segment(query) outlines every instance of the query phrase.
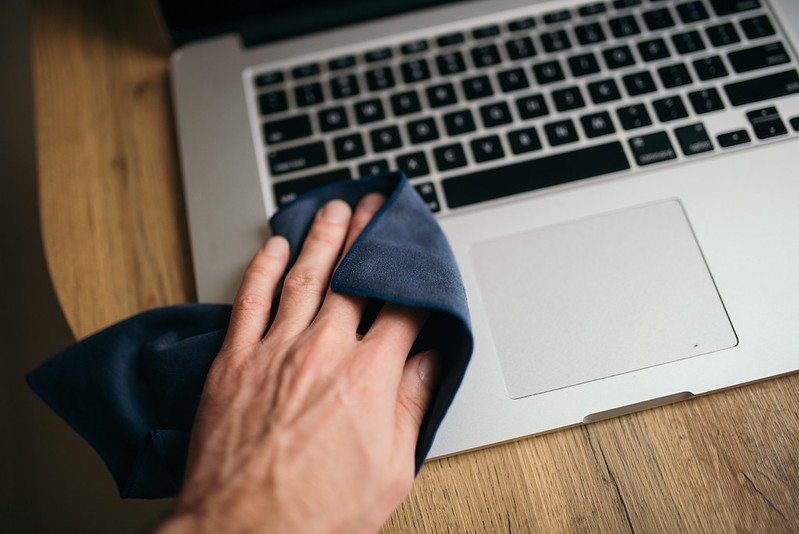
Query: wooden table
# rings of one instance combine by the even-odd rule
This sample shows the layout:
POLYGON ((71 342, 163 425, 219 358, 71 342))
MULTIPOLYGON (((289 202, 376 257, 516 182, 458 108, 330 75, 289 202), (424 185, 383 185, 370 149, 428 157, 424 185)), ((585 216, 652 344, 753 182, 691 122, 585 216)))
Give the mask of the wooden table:
MULTIPOLYGON (((585 426, 575 427, 425 464, 409 498, 387 522, 384 532, 691 531, 799 531, 799 375, 792 375, 585 426)), ((33 4, 33 53, 42 233, 48 265, 60 303, 75 336, 79 338, 127 316, 152 307, 194 300, 193 283, 167 76, 169 49, 148 0, 36 0, 33 4)))

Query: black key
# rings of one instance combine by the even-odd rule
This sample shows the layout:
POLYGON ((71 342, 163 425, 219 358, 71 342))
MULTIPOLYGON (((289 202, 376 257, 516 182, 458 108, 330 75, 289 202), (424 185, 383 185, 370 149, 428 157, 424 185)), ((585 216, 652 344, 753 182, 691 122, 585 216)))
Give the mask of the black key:
POLYGON ((395 86, 395 79, 391 67, 386 66, 371 70, 365 72, 365 74, 368 88, 372 91, 377 91, 387 89, 395 86))
POLYGON ((285 91, 280 90, 262 94, 258 96, 260 115, 266 115, 283 111, 288 109, 287 97, 285 91))
POLYGON ((674 20, 670 12, 666 7, 649 11, 643 14, 644 21, 648 29, 652 31, 660 30, 674 26, 675 24, 674 20))
POLYGON ((316 75, 320 73, 320 66, 316 63, 305 65, 296 67, 292 69, 292 74, 293 78, 298 79, 312 76, 316 75))
POLYGON ((644 127, 652 124, 650 116, 643 103, 634 105, 626 106, 617 109, 617 115, 622 126, 625 130, 629 130, 644 127))
POLYGON ((462 146, 459 144, 452 144, 436 148, 433 152, 437 167, 441 172, 464 166, 467 164, 465 153, 462 146))
POLYGON ((508 105, 504 102, 499 102, 487 105, 480 108, 480 113, 485 127, 488 128, 494 127, 511 122, 512 118, 508 105))
POLYGON ((479 163, 504 157, 504 152, 499 137, 497 135, 472 140, 470 144, 475 161, 479 163))
POLYGON ((586 115, 580 118, 586 137, 593 138, 614 133, 616 131, 608 112, 603 111, 597 113, 586 115))
POLYGON ((675 152, 666 132, 655 132, 656 133, 631 138, 628 143, 639 166, 643 166, 673 159, 677 157, 675 152))
POLYGON ((606 37, 602 28, 598 22, 577 26, 575 30, 578 40, 581 45, 587 45, 605 41, 606 37))
POLYGON ((571 19, 571 13, 567 10, 563 10, 555 12, 549 13, 544 15, 543 19, 545 23, 550 24, 567 21, 571 19))
POLYGON ((357 133, 337 138, 333 140, 334 151, 338 160, 346 160, 361 156, 365 154, 365 150, 362 138, 360 134, 357 133))
POLYGON ((350 55, 345 57, 337 58, 333 59, 328 62, 328 66, 331 71, 340 70, 352 67, 356 64, 356 59, 354 55, 350 55))
POLYGON ((360 90, 355 75, 350 75, 330 79, 331 91, 335 99, 347 98, 359 94, 360 90))
POLYGON ((666 58, 670 56, 670 53, 663 39, 659 38, 638 43, 637 47, 643 59, 648 62, 666 58))
POLYGON ((689 84, 693 81, 691 76, 684 64, 677 64, 660 68, 657 70, 661 80, 665 88, 671 88, 689 84))
POLYGON ((513 60, 521 59, 534 56, 536 52, 534 45, 530 37, 521 37, 519 38, 513 39, 506 42, 506 47, 509 57, 513 60))
POLYGON ((621 95, 615 82, 613 79, 607 79, 588 84, 589 93, 591 94, 592 101, 596 104, 607 102, 620 99, 621 95))
POLYGON ((721 59, 719 56, 711 56, 711 57, 700 59, 693 62, 693 64, 698 76, 702 80, 707 80, 727 76, 728 72, 721 59))
POLYGON ((758 8, 760 7, 760 0, 710 0, 711 5, 718 16, 723 16, 758 8))
POLYGON ((466 70, 466 68, 463 56, 459 50, 445 54, 436 57, 436 63, 441 76, 445 76, 466 70))
POLYGON ((715 87, 711 87, 698 92, 688 93, 688 99, 690 100, 695 112, 699 115, 713 111, 717 111, 724 108, 724 104, 721 100, 721 97, 715 87))
POLYGON ((704 43, 698 31, 694 30, 692 31, 676 34, 672 36, 672 41, 675 47, 680 54, 687 54, 706 49, 704 43))
POLYGON ((683 23, 688 24, 708 19, 709 15, 701 1, 692 1, 690 2, 684 3, 677 6, 678 14, 683 23))
POLYGON ((658 117, 661 122, 667 122, 683 118, 689 116, 681 98, 677 95, 674 96, 654 101, 652 103, 658 117))
POLYGON ((611 143, 570 151, 500 167, 483 170, 469 174, 445 179, 442 183, 447 203, 452 209, 484 201, 495 199, 591 177, 607 174, 628 169, 630 166, 620 142, 616 141, 611 143))
POLYGON ((429 174, 430 170, 424 153, 420 151, 396 157, 396 161, 397 167, 404 172, 408 178, 412 178, 429 174))
POLYGON ((756 39, 773 35, 776 33, 774 28, 769 19, 765 14, 757 17, 742 20, 740 23, 745 35, 750 39, 756 39))
POLYGON ((555 103, 555 106, 558 111, 567 111, 584 107, 586 105, 578 86, 573 86, 553 91, 552 96, 555 103))
POLYGON ((443 84, 434 86, 427 88, 426 92, 429 104, 433 108, 441 107, 453 104, 457 102, 454 86, 450 83, 443 84))
POLYGON ((502 92, 511 92, 529 87, 529 82, 527 77, 522 68, 518 68, 498 73, 498 78, 502 92))
POLYGON ((254 80, 256 87, 263 87, 280 83, 284 81, 284 74, 280 71, 275 71, 277 72, 272 72, 260 74, 255 77, 254 80))
POLYGON ((434 118, 426 118, 420 120, 409 122, 407 126, 409 137, 412 144, 417 144, 431 141, 439 138, 439 133, 434 118))
POLYGON ((395 116, 401 116, 417 112, 421 110, 421 104, 418 95, 415 91, 409 91, 390 96, 390 102, 395 116))
POLYGON ((263 123, 264 136, 266 144, 275 144, 311 135, 312 131, 309 117, 305 115, 301 115, 270 122, 263 123))
POLYGON ((352 178, 349 168, 343 168, 332 171, 291 180, 275 183, 273 187, 278 208, 291 202, 301 195, 323 186, 352 178))
POLYGON ((542 33, 540 37, 544 49, 548 52, 555 52, 571 48, 571 43, 565 30, 556 30, 558 31, 542 33))
POLYGON ((578 141, 578 135, 573 123, 569 118, 551 123, 545 124, 544 127, 549 143, 553 147, 578 141))
POLYGON ((392 50, 387 47, 367 52, 364 57, 366 61, 371 63, 385 60, 390 59, 393 55, 392 50))
POLYGON ((439 47, 444 47, 459 44, 464 42, 465 38, 463 34, 459 32, 455 33, 449 34, 437 38, 436 42, 439 47))
POLYGON ((775 65, 789 62, 791 60, 781 42, 775 42, 732 52, 727 55, 734 70, 739 73, 746 72, 775 65))
POLYGON ((433 184, 429 182, 414 185, 414 188, 428 207, 433 213, 440 211, 441 207, 433 184))
POLYGON ((495 36, 500 33, 500 29, 498 25, 490 25, 473 30, 472 35, 474 39, 481 39, 495 36))
POLYGON ((443 116, 444 122, 448 135, 453 136, 459 135, 473 131, 476 129, 472 114, 468 109, 462 110, 450 113, 443 116))
POLYGON ((720 146, 724 148, 751 142, 751 138, 746 130, 738 130, 736 131, 730 132, 718 135, 717 140, 720 146))
POLYGON ((402 54, 407 55, 423 52, 429 49, 429 43, 425 40, 419 40, 413 42, 407 43, 401 46, 400 50, 402 54))
POLYGON ((541 149, 542 145, 536 130, 534 127, 512 131, 508 133, 508 138, 511 149, 514 154, 519 154, 533 151, 541 149))
POLYGON ((356 119, 359 124, 364 124, 384 119, 385 115, 383 107, 380 99, 373 99, 371 100, 363 101, 355 104, 354 106, 356 119))
POLYGON ((529 119, 547 115, 549 111, 543 95, 537 94, 522 98, 516 100, 517 108, 522 119, 529 119))
POLYGON ((794 131, 799 131, 799 116, 790 119, 790 123, 794 131))
POLYGON ((608 10, 605 4, 600 2, 583 6, 578 9, 578 15, 585 17, 604 13, 608 10))
POLYGON ((471 49, 471 55, 474 65, 479 68, 485 67, 497 64, 501 62, 501 60, 497 46, 493 44, 483 46, 471 49))
POLYGON ((320 83, 313 83, 311 84, 296 87, 294 91, 297 105, 301 107, 314 105, 323 102, 324 98, 323 97, 322 88, 320 83))
POLYGON ((419 59, 401 65, 402 76, 405 83, 413 83, 429 79, 431 75, 429 69, 427 62, 423 59, 419 59))
POLYGON ((348 127, 349 123, 344 107, 338 107, 320 111, 318 117, 321 131, 326 132, 348 127))
POLYGON ((603 51, 603 55, 608 68, 613 69, 620 68, 634 64, 634 59, 631 51, 628 46, 621 46, 619 47, 611 48, 603 51))
POLYGON ((778 113, 775 107, 770 107, 748 112, 747 116, 754 130, 756 136, 760 139, 764 139, 787 134, 787 130, 778 113))
POLYGON ((713 45, 717 47, 720 47, 740 42, 740 37, 732 23, 728 22, 719 25, 706 28, 707 35, 713 45))
POLYGON ((402 146, 402 142, 399 130, 397 126, 390 126, 371 131, 370 134, 372 145, 374 152, 381 152, 398 148, 402 146))
POLYGON ((611 31, 616 38, 623 38, 639 34, 641 30, 634 16, 632 15, 626 15, 626 16, 610 19, 609 23, 611 31))
POLYGON ((536 23, 532 17, 525 18, 510 22, 508 25, 508 31, 514 32, 529 29, 535 27, 536 23))
POLYGON ((654 80, 648 70, 635 73, 623 76, 622 80, 625 85, 627 91, 630 96, 636 96, 648 93, 653 92, 657 89, 654 80))
POLYGON ((382 159, 379 160, 363 163, 358 166, 358 171, 360 176, 364 177, 381 173, 389 171, 389 165, 387 160, 382 159))
POLYGON ((568 61, 572 74, 575 77, 583 76, 599 72, 599 66, 595 56, 593 53, 584 54, 570 57, 568 61))
POLYGON ((490 96, 494 94, 491 84, 487 76, 479 76, 477 77, 468 79, 463 81, 462 85, 465 95, 468 100, 474 100, 490 96))
POLYGON ((615 9, 622 9, 637 6, 643 2, 640 0, 614 0, 613 5, 615 9))
POLYGON ((542 85, 558 81, 563 80, 565 77, 560 64, 557 60, 538 64, 533 66, 533 71, 539 85, 542 85))
POLYGON ((271 175, 276 176, 317 166, 327 164, 328 160, 324 144, 323 142, 319 141, 313 143, 269 152, 268 157, 271 175))
POLYGON ((701 153, 713 150, 713 146, 702 123, 698 123, 677 128, 674 131, 683 152, 686 156, 690 156, 701 153))
POLYGON ((799 92, 799 74, 794 69, 758 78, 730 84, 723 86, 729 99, 734 106, 738 106, 776 98, 799 92))

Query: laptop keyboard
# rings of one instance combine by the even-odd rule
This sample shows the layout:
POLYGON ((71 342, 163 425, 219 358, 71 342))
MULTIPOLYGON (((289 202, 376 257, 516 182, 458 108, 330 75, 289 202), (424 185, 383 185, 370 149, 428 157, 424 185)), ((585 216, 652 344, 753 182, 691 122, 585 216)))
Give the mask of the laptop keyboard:
POLYGON ((432 34, 428 39, 397 39, 391 43, 323 57, 300 64, 253 72, 252 116, 262 136, 265 169, 278 207, 313 189, 333 182, 396 169, 402 169, 433 212, 442 212, 583 179, 690 160, 796 135, 799 130, 799 76, 796 59, 766 0, 617 0, 584 4, 553 12, 539 12, 466 26, 461 31, 432 34))

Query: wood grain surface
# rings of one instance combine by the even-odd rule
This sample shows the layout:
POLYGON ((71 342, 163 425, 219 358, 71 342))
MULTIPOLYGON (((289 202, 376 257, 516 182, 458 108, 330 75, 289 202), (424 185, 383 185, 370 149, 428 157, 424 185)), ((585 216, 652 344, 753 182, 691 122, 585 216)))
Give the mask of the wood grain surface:
MULTIPOLYGON (((799 532, 799 377, 795 374, 622 417, 555 432, 426 463, 408 500, 389 519, 382 532, 799 532)), ((169 49, 148 0, 35 0, 32 29, 41 220, 48 266, 63 310, 75 335, 80 338, 115 321, 151 307, 193 300, 193 283, 167 76, 169 49)))

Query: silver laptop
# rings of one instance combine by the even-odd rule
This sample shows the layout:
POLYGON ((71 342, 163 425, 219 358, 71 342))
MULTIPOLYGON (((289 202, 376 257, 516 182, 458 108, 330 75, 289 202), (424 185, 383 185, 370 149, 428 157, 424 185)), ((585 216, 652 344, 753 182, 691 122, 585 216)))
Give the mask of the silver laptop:
POLYGON ((172 59, 171 75, 198 296, 201 301, 231 301, 249 258, 268 235, 267 220, 278 208, 315 187, 391 169, 403 169, 446 231, 460 266, 470 302, 476 345, 473 360, 430 453, 436 457, 675 401, 799 369, 799 206, 799 3, 795 0, 586 0, 364 1, 182 2, 162 0, 161 9, 178 47, 172 59))

